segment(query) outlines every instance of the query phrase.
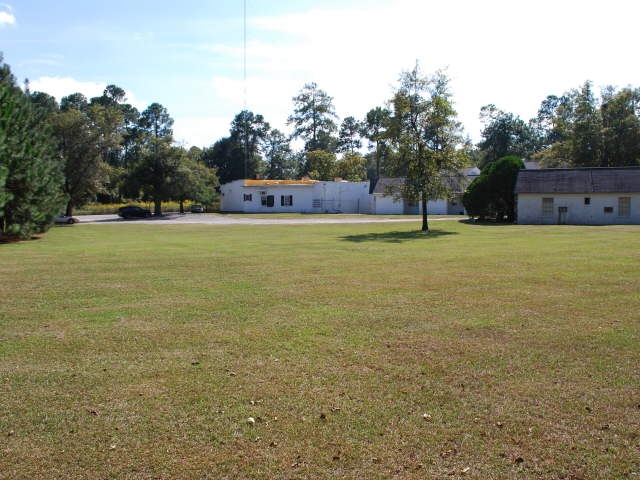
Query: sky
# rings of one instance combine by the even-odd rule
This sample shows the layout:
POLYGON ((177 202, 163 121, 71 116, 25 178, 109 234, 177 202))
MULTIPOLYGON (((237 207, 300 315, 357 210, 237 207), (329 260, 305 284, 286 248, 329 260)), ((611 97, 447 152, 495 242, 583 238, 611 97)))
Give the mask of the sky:
POLYGON ((245 108, 265 117, 272 127, 290 134, 287 118, 294 111, 293 99, 307 83, 314 82, 331 97, 340 120, 348 116, 363 119, 368 111, 390 100, 401 73, 418 65, 426 75, 442 69, 448 75, 455 108, 466 133, 475 143, 481 139, 480 108, 491 103, 528 121, 548 95, 560 95, 591 80, 595 88, 640 86, 640 63, 637 58, 639 2, 635 0, 474 0, 153 0, 103 1, 73 0, 0 0, 0 52, 20 83, 28 77, 31 91, 44 91, 59 99, 77 91, 89 97, 101 95, 105 85, 114 84, 126 90, 128 102, 142 110, 155 101, 166 107, 174 122, 174 137, 185 146, 207 147, 228 134, 232 118, 245 108))

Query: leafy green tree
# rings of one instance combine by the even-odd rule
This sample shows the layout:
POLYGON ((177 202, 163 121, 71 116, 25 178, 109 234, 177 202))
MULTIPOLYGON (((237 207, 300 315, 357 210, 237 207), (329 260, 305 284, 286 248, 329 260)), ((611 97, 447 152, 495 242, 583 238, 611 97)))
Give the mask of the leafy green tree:
POLYGON ((574 166, 581 167, 594 167, 603 166, 603 150, 602 127, 602 120, 597 102, 593 93, 590 82, 585 82, 582 88, 574 94, 574 116, 572 124, 571 137, 571 153, 574 166))
POLYGON ((349 181, 357 182, 365 180, 367 175, 366 160, 361 154, 353 152, 345 154, 342 159, 335 164, 335 176, 343 179, 349 181))
POLYGON ((212 146, 204 149, 203 154, 203 160, 206 166, 217 169, 219 179, 221 184, 225 184, 235 180, 244 178, 244 161, 242 152, 234 142, 231 137, 225 137, 215 142, 212 146))
POLYGON ((36 233, 45 232, 51 225, 54 217, 64 205, 65 198, 61 188, 63 180, 62 165, 55 149, 55 142, 48 126, 45 122, 42 113, 33 104, 28 96, 18 88, 8 65, 4 64, 0 54, 0 229, 2 235, 25 239, 36 233))
POLYGON ((483 166, 505 156, 512 155, 527 158, 538 149, 537 138, 534 128, 516 116, 511 113, 504 112, 491 104, 481 108, 481 118, 485 124, 482 134, 482 141, 477 145, 483 157, 480 165, 483 166))
POLYGON ((498 220, 511 222, 515 221, 515 197, 514 190, 519 170, 524 168, 524 164, 521 158, 517 156, 507 156, 490 163, 483 168, 480 175, 470 183, 463 197, 463 204, 469 215, 483 219, 487 217, 494 217, 498 220))
POLYGON ((375 173, 371 178, 376 179, 380 178, 381 172, 381 166, 389 151, 387 126, 388 128, 391 116, 391 110, 381 107, 377 107, 367 112, 365 120, 362 125, 362 135, 375 145, 375 150, 374 155, 375 173))
POLYGON ((451 177, 459 177, 461 168, 466 165, 466 153, 465 144, 452 102, 446 75, 440 71, 429 77, 423 76, 417 64, 412 71, 402 73, 399 86, 392 100, 393 115, 390 121, 390 134, 398 146, 399 154, 397 158, 398 170, 404 172, 405 180, 401 192, 405 199, 419 201, 422 208, 422 231, 429 231, 427 203, 429 199, 446 198, 451 192, 451 177))
POLYGON ((360 136, 362 129, 362 125, 354 117, 350 116, 344 119, 341 124, 338 138, 336 152, 341 153, 354 153, 362 147, 360 136))
POLYGON ((176 196, 175 180, 184 153, 181 148, 172 146, 169 142, 160 142, 155 144, 153 149, 145 149, 141 159, 128 176, 124 185, 125 194, 130 198, 139 198, 144 201, 152 201, 154 205, 154 215, 162 215, 161 203, 167 201, 176 196))
POLYGON ((217 170, 220 182, 224 184, 238 179, 253 178, 264 171, 264 162, 262 156, 262 150, 266 144, 270 128, 269 124, 265 121, 262 115, 256 115, 248 111, 242 111, 233 119, 230 130, 230 136, 220 139, 211 147, 203 150, 203 160, 206 165, 217 170))
POLYGON ((243 178, 251 178, 263 171, 262 146, 266 139, 271 126, 265 120, 261 114, 254 115, 253 112, 244 110, 236 116, 232 122, 230 131, 232 142, 236 145, 236 149, 240 151, 242 155, 243 171, 243 178))
POLYGON ((613 167, 640 165, 640 89, 626 88, 618 92, 610 88, 604 93, 601 110, 603 129, 603 148, 604 166, 613 167))
POLYGON ((179 201, 180 213, 184 213, 184 202, 190 200, 208 205, 212 203, 215 195, 215 190, 219 185, 218 178, 214 170, 207 167, 190 156, 189 152, 182 150, 172 182, 172 199, 179 201))
POLYGON ((304 174, 315 180, 328 181, 334 180, 336 171, 336 158, 335 154, 321 150, 315 150, 305 154, 306 163, 305 164, 304 174))
POLYGON ((172 146, 173 120, 165 107, 158 103, 152 103, 139 117, 137 134, 138 142, 135 166, 130 171, 123 187, 126 193, 132 198, 136 198, 140 196, 145 200, 151 200, 154 204, 154 215, 162 215, 161 203, 171 199, 172 194, 172 180, 179 164, 182 153, 181 149, 172 146))
POLYGON ((293 98, 294 106, 294 112, 288 119, 287 123, 294 126, 292 138, 300 138, 305 141, 305 151, 323 150, 329 152, 335 152, 335 140, 332 135, 338 130, 335 122, 337 118, 333 104, 333 98, 318 87, 316 83, 305 84, 298 95, 293 98))
POLYGON ((264 142, 265 159, 267 164, 266 171, 267 178, 272 179, 294 179, 300 166, 292 152, 288 138, 281 132, 277 129, 273 129, 269 133, 264 142))

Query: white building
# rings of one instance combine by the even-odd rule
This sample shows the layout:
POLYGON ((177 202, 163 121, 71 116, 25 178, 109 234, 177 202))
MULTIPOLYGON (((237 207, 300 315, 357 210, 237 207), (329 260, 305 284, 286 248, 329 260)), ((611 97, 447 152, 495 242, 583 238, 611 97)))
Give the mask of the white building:
POLYGON ((517 224, 572 224, 595 225, 618 224, 640 224, 640 166, 619 168, 589 168, 520 170, 514 191, 517 197, 517 224))
MULTIPOLYGON (((422 208, 419 202, 412 202, 401 197, 400 191, 405 179, 384 177, 377 180, 372 186, 369 211, 373 214, 421 214, 422 208)), ((480 171, 476 166, 462 171, 460 177, 452 178, 449 186, 453 194, 450 199, 443 199, 429 200, 427 204, 427 213, 431 215, 465 215, 466 211, 462 203, 462 196, 469 183, 479 175, 480 171)))
POLYGON ((220 186, 221 196, 220 210, 224 212, 265 213, 281 213, 285 212, 298 213, 369 213, 369 182, 324 181, 308 180, 236 180, 220 186))

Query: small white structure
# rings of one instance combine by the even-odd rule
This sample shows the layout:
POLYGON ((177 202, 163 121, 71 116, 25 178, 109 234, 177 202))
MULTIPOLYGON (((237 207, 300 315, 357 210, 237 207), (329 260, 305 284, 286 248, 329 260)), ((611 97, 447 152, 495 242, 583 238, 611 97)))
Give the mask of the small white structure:
POLYGON ((570 224, 593 225, 620 224, 640 224, 640 166, 619 168, 591 168, 519 170, 515 191, 517 198, 517 224, 570 224))
MULTIPOLYGON (((372 187, 369 211, 373 214, 422 214, 422 207, 419 202, 412 202, 400 197, 399 192, 404 182, 404 178, 392 178, 384 177, 377 180, 372 187)), ((462 170, 460 178, 452 178, 450 186, 453 193, 452 199, 444 199, 429 200, 427 204, 427 213, 431 215, 465 215, 466 211, 462 203, 462 196, 469 183, 481 173, 477 167, 462 170)))
POLYGON ((224 212, 265 213, 368 213, 369 197, 369 182, 324 181, 308 180, 248 180, 236 180, 221 186, 221 203, 220 210, 224 212))

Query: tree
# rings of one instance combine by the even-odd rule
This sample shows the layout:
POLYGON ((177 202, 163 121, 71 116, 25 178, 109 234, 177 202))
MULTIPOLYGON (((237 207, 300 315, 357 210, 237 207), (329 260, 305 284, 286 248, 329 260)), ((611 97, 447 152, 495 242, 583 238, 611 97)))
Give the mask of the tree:
POLYGON ((264 167, 261 152, 267 141, 270 126, 264 119, 262 115, 255 115, 251 112, 246 110, 239 113, 231 123, 230 136, 220 139, 211 147, 203 150, 203 160, 206 165, 217 170, 220 182, 224 184, 238 179, 253 178, 263 173, 264 167))
POLYGON ((48 126, 45 122, 42 113, 33 104, 28 96, 18 88, 8 65, 4 64, 0 54, 0 230, 3 235, 24 239, 47 230, 51 225, 54 217, 66 201, 61 186, 63 182, 61 161, 56 154, 55 142, 48 126))
POLYGON ((601 110, 603 129, 603 148, 604 166, 612 167, 640 165, 640 89, 625 88, 619 92, 609 89, 604 93, 601 110))
POLYGON ((527 158, 538 149, 537 140, 534 128, 516 116, 511 113, 504 112, 491 104, 481 108, 481 118, 485 124, 482 134, 483 138, 478 147, 483 157, 481 167, 505 156, 515 155, 521 158, 527 158))
POLYGON ((366 165, 366 159, 358 153, 347 153, 335 165, 335 176, 348 181, 358 182, 366 179, 367 172, 366 165))
POLYGON ((318 87, 316 83, 305 84, 298 95, 293 98, 294 106, 294 112, 288 119, 287 123, 294 126, 292 138, 302 138, 305 142, 305 151, 323 150, 329 152, 335 151, 335 139, 331 136, 337 129, 335 121, 337 117, 334 110, 332 97, 318 87))
POLYGON ((341 153, 354 153, 362 147, 362 143, 360 139, 362 128, 361 124, 353 117, 349 116, 344 119, 341 125, 338 138, 336 152, 341 153))
POLYGON ((179 201, 180 213, 184 213, 184 201, 191 200, 205 204, 212 204, 215 193, 215 188, 219 186, 218 178, 214 169, 208 168, 191 157, 188 152, 182 150, 177 166, 173 180, 172 191, 172 199, 179 201))
POLYGON ((405 199, 419 201, 422 208, 422 231, 429 231, 427 204, 428 200, 450 196, 451 178, 460 176, 460 169, 466 164, 466 157, 460 124, 456 119, 456 113, 453 107, 447 77, 440 70, 430 77, 423 77, 417 64, 414 70, 401 74, 399 87, 392 100, 393 115, 390 121, 390 133, 398 148, 398 170, 404 172, 405 178, 401 193, 405 199))
POLYGON ((590 82, 586 82, 583 86, 574 96, 574 116, 572 124, 570 149, 574 166, 581 167, 594 167, 603 166, 602 118, 594 95, 592 91, 590 82))
POLYGON ((261 146, 266 140, 270 127, 269 123, 265 121, 264 117, 260 114, 254 115, 253 112, 244 110, 236 116, 232 122, 230 132, 232 141, 242 155, 243 169, 244 173, 242 178, 250 178, 262 172, 263 168, 263 161, 261 155, 261 146))
POLYGON ((142 194, 143 199, 154 201, 154 215, 162 215, 161 204, 171 198, 171 183, 181 156, 181 150, 171 146, 173 133, 172 129, 173 121, 165 107, 158 103, 153 103, 139 116, 137 136, 139 143, 137 149, 137 162, 130 172, 125 182, 124 188, 131 198, 135 198, 142 194))
POLYGON ((374 143, 375 147, 374 159, 375 165, 375 172, 374 179, 380 178, 381 166, 383 160, 388 149, 387 140, 388 135, 386 130, 389 124, 391 113, 389 109, 377 107, 367 112, 365 120, 362 125, 362 133, 369 141, 374 143))
POLYGON ((299 165, 292 153, 289 141, 285 135, 277 129, 273 129, 269 133, 264 143, 265 160, 267 164, 266 171, 266 177, 270 179, 291 179, 295 178, 299 165))
POLYGON ((321 150, 315 150, 305 154, 306 161, 305 163, 304 174, 308 175, 312 179, 324 181, 330 181, 335 178, 336 158, 335 154, 321 150))
POLYGON ((154 201, 154 215, 162 215, 161 205, 163 201, 168 201, 176 195, 175 181, 180 163, 183 157, 183 150, 166 142, 160 142, 152 149, 146 149, 142 155, 141 159, 128 176, 124 186, 125 194, 131 198, 140 198, 145 201, 154 201))
POLYGON ((64 169, 65 177, 63 189, 67 196, 66 215, 71 216, 73 212, 73 208, 81 205, 92 199, 107 179, 107 168, 102 160, 100 146, 100 133, 98 128, 87 113, 74 108, 70 108, 56 114, 52 120, 53 130, 58 141, 58 146, 61 157, 64 161, 64 169))
POLYGON ((519 170, 524 168, 524 164, 521 158, 517 156, 507 156, 486 165, 479 176, 471 182, 463 196, 463 203, 469 215, 483 219, 486 217, 495 216, 496 220, 512 222, 515 220, 515 197, 514 190, 519 170))

